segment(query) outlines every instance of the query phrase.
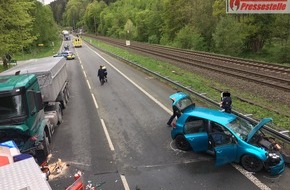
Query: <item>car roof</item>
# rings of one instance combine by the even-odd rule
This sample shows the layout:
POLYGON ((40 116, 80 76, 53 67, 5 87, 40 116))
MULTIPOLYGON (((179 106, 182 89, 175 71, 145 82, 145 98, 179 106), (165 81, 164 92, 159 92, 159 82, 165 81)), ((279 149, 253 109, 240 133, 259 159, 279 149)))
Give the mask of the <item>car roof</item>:
POLYGON ((225 126, 229 123, 236 119, 237 117, 236 115, 224 112, 220 110, 218 110, 202 107, 195 107, 192 109, 188 109, 183 113, 189 116, 193 116, 205 119, 221 124, 225 126))

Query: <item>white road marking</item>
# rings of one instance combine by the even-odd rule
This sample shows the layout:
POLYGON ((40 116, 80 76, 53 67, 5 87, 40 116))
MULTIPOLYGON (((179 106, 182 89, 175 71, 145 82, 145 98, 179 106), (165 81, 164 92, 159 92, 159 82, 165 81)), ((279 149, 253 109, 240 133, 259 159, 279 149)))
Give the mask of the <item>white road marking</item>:
POLYGON ((129 186, 126 179, 124 175, 122 175, 124 174, 120 175, 123 185, 125 189, 126 190, 130 190, 129 186))
MULTIPOLYGON (((105 133, 106 138, 108 142, 109 146, 111 150, 111 151, 115 151, 114 147, 108 132, 107 128, 103 119, 100 119, 101 121, 102 126, 105 133)), ((130 190, 130 189, 125 176, 121 174, 120 173, 120 177, 121 179, 125 190, 130 190)), ((91 93, 96 109, 98 109, 99 108, 95 97, 93 93, 91 93)), ((79 60, 81 65, 81 69, 82 67, 85 78, 87 78, 87 76, 84 70, 84 68, 81 62, 81 61, 80 57, 79 60)), ((90 90, 91 92, 91 87, 89 82, 90 81, 86 80, 90 90)))
POLYGON ((230 164, 246 177, 259 188, 262 190, 271 190, 271 188, 270 188, 266 185, 262 183, 259 179, 252 175, 252 173, 247 171, 244 169, 239 165, 235 164, 230 164))
POLYGON ((90 90, 91 90, 91 88, 90 84, 88 80, 86 80, 87 83, 90 90))
POLYGON ((86 79, 87 77, 87 76, 84 70, 83 73, 85 77, 86 79))
POLYGON ((155 98, 146 91, 141 87, 133 81, 118 69, 114 66, 98 53, 92 49, 88 46, 89 50, 90 49, 101 58, 108 64, 118 72, 125 78, 130 82, 137 88, 142 92, 148 97, 161 107, 163 109, 170 114, 172 114, 172 111, 165 106, 155 98))
POLYGON ((184 151, 183 151, 179 149, 174 148, 172 144, 175 142, 173 141, 171 141, 170 146, 171 149, 175 152, 186 152, 184 151))
POLYGON ((104 131, 108 142, 109 144, 109 146, 112 152, 113 151, 115 150, 112 142, 107 129, 105 123, 103 119, 101 119, 101 121, 103 128, 104 131))
MULTIPOLYGON (((114 66, 98 53, 90 47, 88 45, 87 47, 101 58, 108 64, 118 72, 125 78, 148 97, 152 100, 168 113, 170 114, 173 112, 165 106, 155 98, 152 96, 146 91, 129 78, 118 69, 114 66)), ((242 168, 237 166, 237 165, 232 164, 233 167, 235 168, 242 174, 246 177, 252 182, 259 188, 262 190, 271 190, 268 186, 264 184, 258 179, 249 172, 242 168)), ((128 186, 127 181, 124 185, 124 181, 123 184, 126 190, 129 190, 129 186, 128 186), (128 189, 126 188, 128 187, 128 189)), ((123 178, 126 180, 124 175, 120 175, 122 180, 123 181, 122 177, 123 178)), ((101 120, 102 122, 102 119, 101 120)))
POLYGON ((93 93, 91 93, 95 106, 97 109, 99 108, 97 102, 93 93))

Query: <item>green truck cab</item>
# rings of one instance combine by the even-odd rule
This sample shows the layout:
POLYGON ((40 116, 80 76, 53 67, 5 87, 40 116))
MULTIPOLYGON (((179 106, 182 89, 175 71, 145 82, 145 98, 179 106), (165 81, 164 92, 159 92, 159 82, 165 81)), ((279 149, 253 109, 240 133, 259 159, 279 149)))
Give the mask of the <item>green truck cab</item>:
POLYGON ((10 140, 14 140, 22 152, 29 152, 35 154, 35 151, 39 151, 38 153, 46 157, 49 153, 49 146, 48 142, 51 136, 52 132, 50 125, 44 118, 44 112, 41 94, 36 76, 32 74, 28 75, 0 76, 0 141, 2 142, 10 140))
POLYGON ((46 159, 50 152, 50 143, 57 124, 54 124, 51 119, 62 118, 62 109, 65 108, 68 101, 68 87, 67 74, 65 66, 65 58, 51 58, 47 59, 40 59, 35 62, 19 66, 0 73, 0 142, 12 140, 15 142, 22 153, 30 153, 37 159, 39 164, 46 159), (44 112, 48 107, 53 109, 52 112, 44 112), (55 115, 50 114, 53 112, 55 115))

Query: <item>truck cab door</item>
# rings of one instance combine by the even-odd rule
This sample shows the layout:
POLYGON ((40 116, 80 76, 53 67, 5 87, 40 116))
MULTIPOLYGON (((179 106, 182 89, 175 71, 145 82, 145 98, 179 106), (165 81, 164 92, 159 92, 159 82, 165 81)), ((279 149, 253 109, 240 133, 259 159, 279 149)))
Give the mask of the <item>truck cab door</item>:
MULTIPOLYGON (((39 114, 39 112, 38 108, 41 108, 41 106, 42 105, 37 105, 36 99, 41 98, 36 95, 34 90, 27 90, 27 94, 28 112, 27 124, 29 127, 31 131, 31 134, 36 135, 34 134, 38 133, 39 129, 40 126, 43 118, 43 115, 39 114)), ((40 101, 39 99, 38 101, 40 101)), ((40 102, 38 103, 40 104, 40 102)))

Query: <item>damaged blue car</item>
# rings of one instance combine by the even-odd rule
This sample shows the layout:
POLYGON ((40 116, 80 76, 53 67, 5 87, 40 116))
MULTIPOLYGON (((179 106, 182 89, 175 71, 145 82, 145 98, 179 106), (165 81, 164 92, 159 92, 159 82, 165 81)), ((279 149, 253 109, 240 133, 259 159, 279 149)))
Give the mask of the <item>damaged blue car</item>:
POLYGON ((246 171, 253 172, 258 172, 265 168, 271 175, 277 175, 283 172, 285 167, 284 159, 280 152, 281 148, 274 138, 266 135, 263 131, 263 127, 273 119, 269 118, 264 118, 255 126, 244 119, 234 114, 208 108, 195 106, 188 95, 182 92, 178 92, 169 96, 172 101, 172 106, 176 106, 180 110, 181 115, 172 126, 171 136, 174 140, 177 148, 184 151, 192 150, 195 152, 206 152, 214 156, 216 166, 221 166, 233 162, 241 164, 246 171))

